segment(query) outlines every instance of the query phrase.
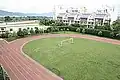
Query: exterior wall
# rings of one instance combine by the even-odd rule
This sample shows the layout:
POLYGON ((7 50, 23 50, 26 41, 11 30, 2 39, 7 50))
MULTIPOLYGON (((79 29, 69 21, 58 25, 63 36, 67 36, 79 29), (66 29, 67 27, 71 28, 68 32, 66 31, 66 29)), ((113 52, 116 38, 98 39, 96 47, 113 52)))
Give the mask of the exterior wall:
POLYGON ((103 23, 108 24, 109 24, 111 20, 110 18, 110 14, 106 12, 102 11, 103 12, 97 12, 97 11, 93 13, 81 12, 79 9, 75 8, 71 8, 67 9, 63 9, 66 11, 61 10, 61 12, 59 8, 59 12, 55 12, 57 13, 56 17, 59 17, 57 19, 58 21, 62 21, 64 23, 72 24, 77 23, 83 25, 87 25, 87 27, 93 27, 93 29, 95 25, 102 26, 105 24, 103 23), (63 15, 59 15, 62 13, 63 13, 63 15), (63 18, 66 17, 65 19, 63 18))
POLYGON ((11 32, 16 32, 20 29, 19 28, 23 29, 27 29, 29 26, 30 30, 32 27, 34 31, 35 27, 39 27, 37 28, 45 30, 49 27, 51 26, 44 26, 44 27, 39 25, 39 23, 31 23, 19 22, 15 23, 11 22, 13 23, 8 23, 7 25, 4 23, 0 24, 0 34, 1 34, 7 31, 13 33, 11 32), (13 31, 10 31, 11 28, 13 31), (4 30, 3 31, 3 29, 4 29, 4 30))

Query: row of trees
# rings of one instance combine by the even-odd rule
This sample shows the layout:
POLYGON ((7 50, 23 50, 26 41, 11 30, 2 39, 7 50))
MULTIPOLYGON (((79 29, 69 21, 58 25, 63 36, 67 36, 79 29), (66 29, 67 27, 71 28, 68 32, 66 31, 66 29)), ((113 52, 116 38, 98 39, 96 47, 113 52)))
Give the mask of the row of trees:
POLYGON ((20 27, 17 33, 18 36, 21 37, 25 37, 27 35, 31 35, 40 34, 44 33, 44 30, 42 29, 37 28, 39 27, 35 27, 35 29, 31 28, 32 29, 26 28, 28 29, 23 29, 23 31, 20 27))
POLYGON ((37 20, 46 19, 50 19, 52 17, 48 17, 36 16, 28 16, 22 17, 18 17, 12 16, 14 17, 6 16, 4 17, 0 17, 0 21, 5 22, 15 22, 20 21, 33 20, 37 20))
MULTIPOLYGON (((40 22, 40 24, 46 25, 49 26, 47 25, 52 26, 67 26, 78 27, 81 28, 79 27, 83 28, 87 28, 87 26, 85 25, 77 24, 73 24, 69 25, 59 21, 57 21, 46 19, 42 19, 40 22)), ((97 24, 94 28, 94 29, 105 30, 112 31, 120 33, 120 20, 119 19, 115 21, 111 24, 113 25, 109 25, 105 24, 104 26, 97 26, 97 24)))
POLYGON ((89 34, 98 36, 111 38, 118 39, 120 39, 120 33, 118 32, 106 30, 99 29, 85 28, 79 27, 81 28, 71 26, 67 27, 65 26, 59 27, 61 26, 57 27, 49 27, 48 30, 50 32, 55 32, 53 33, 60 31, 65 31, 63 32, 68 31, 70 31, 77 32, 85 34, 89 34))
POLYGON ((46 30, 41 29, 37 28, 39 27, 31 28, 28 27, 27 29, 23 29, 19 28, 20 29, 16 32, 14 32, 10 31, 10 32, 7 31, 0 35, 1 39, 2 38, 10 39, 10 42, 13 38, 13 40, 19 38, 25 37, 29 35, 43 34, 46 30))
POLYGON ((40 25, 51 26, 67 26, 69 25, 62 22, 57 21, 49 19, 41 19, 40 21, 40 25))

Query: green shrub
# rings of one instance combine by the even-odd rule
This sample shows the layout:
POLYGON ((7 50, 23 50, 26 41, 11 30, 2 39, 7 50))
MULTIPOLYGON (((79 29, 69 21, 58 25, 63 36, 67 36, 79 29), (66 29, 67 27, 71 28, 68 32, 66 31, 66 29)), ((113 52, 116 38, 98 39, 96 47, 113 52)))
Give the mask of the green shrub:
POLYGON ((87 28, 87 25, 80 25, 81 28, 87 28))
POLYGON ((84 30, 83 28, 82 33, 85 34, 85 29, 84 30))
POLYGON ((114 38, 115 35, 114 32, 111 32, 110 35, 111 38, 114 38))
POLYGON ((27 29, 23 29, 23 31, 24 35, 28 35, 28 30, 27 29))
POLYGON ((61 30, 61 29, 67 31, 68 28, 69 30, 68 26, 59 26, 58 29, 61 30))
POLYGON ((102 36, 102 31, 99 31, 98 34, 98 36, 102 36))
POLYGON ((32 35, 36 34, 34 33, 36 32, 32 29, 34 28, 31 28, 30 33, 32 35))
POLYGON ((17 33, 18 36, 20 37, 24 37, 25 35, 21 28, 20 27, 17 33))
POLYGON ((39 32, 39 31, 38 27, 35 27, 35 33, 38 34, 39 32))
POLYGON ((70 25, 69 30, 72 31, 76 32, 77 27, 73 27, 71 26, 70 25))
POLYGON ((15 31, 12 33, 12 37, 17 37, 18 36, 16 32, 15 31))
POLYGON ((102 30, 103 35, 101 36, 106 37, 110 37, 110 35, 111 31, 106 30, 102 30))
POLYGON ((120 33, 117 33, 116 36, 117 39, 120 39, 120 33))
POLYGON ((76 32, 80 32, 80 28, 78 28, 77 27, 76 32))
POLYGON ((85 31, 86 34, 98 35, 99 30, 98 29, 86 28, 85 31))
POLYGON ((69 31, 69 28, 67 28, 67 31, 69 31))
POLYGON ((76 24, 71 24, 71 26, 76 27, 80 27, 80 24, 78 24, 74 23, 76 24))

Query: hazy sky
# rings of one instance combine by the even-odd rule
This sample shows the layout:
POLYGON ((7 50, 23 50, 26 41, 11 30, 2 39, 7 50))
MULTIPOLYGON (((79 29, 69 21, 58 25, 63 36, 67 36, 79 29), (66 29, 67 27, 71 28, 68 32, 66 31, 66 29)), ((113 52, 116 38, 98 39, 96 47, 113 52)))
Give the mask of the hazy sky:
POLYGON ((88 8, 92 9, 97 8, 103 5, 118 5, 116 4, 120 3, 120 0, 0 0, 0 9, 14 12, 18 12, 33 13, 37 13, 52 12, 53 10, 53 6, 56 5, 66 5, 77 6, 75 5, 80 6, 86 6, 88 8))

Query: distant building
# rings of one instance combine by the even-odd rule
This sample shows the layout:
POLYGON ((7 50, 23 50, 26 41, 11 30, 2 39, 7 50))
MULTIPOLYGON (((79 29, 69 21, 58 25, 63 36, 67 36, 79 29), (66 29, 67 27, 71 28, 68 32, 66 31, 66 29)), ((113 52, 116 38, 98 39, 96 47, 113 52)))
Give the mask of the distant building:
MULTIPOLYGON (((1 23, 0 24, 0 34, 5 33, 7 31, 12 33, 12 32, 16 32, 20 29, 19 28, 23 29, 27 29, 29 27, 30 30, 31 28, 35 29, 35 27, 42 28, 44 27, 39 25, 39 21, 34 20, 32 21, 27 21, 15 22, 1 23), (13 31, 11 31, 11 30, 12 30, 13 31)), ((45 26, 44 29, 48 29, 46 28, 50 26, 45 26)))
POLYGON ((70 25, 71 24, 75 24, 73 23, 84 25, 88 27, 89 28, 90 27, 94 28, 95 25, 102 26, 104 26, 106 24, 110 25, 111 19, 110 14, 106 11, 108 10, 99 10, 95 12, 91 13, 87 12, 87 10, 84 6, 82 9, 76 8, 71 8, 73 7, 69 8, 64 9, 66 8, 61 8, 60 6, 56 8, 53 9, 55 9, 54 16, 54 20, 56 20, 64 23, 68 23, 70 25))
POLYGON ((118 11, 117 18, 118 19, 120 19, 120 5, 118 5, 117 8, 117 13, 118 11))

